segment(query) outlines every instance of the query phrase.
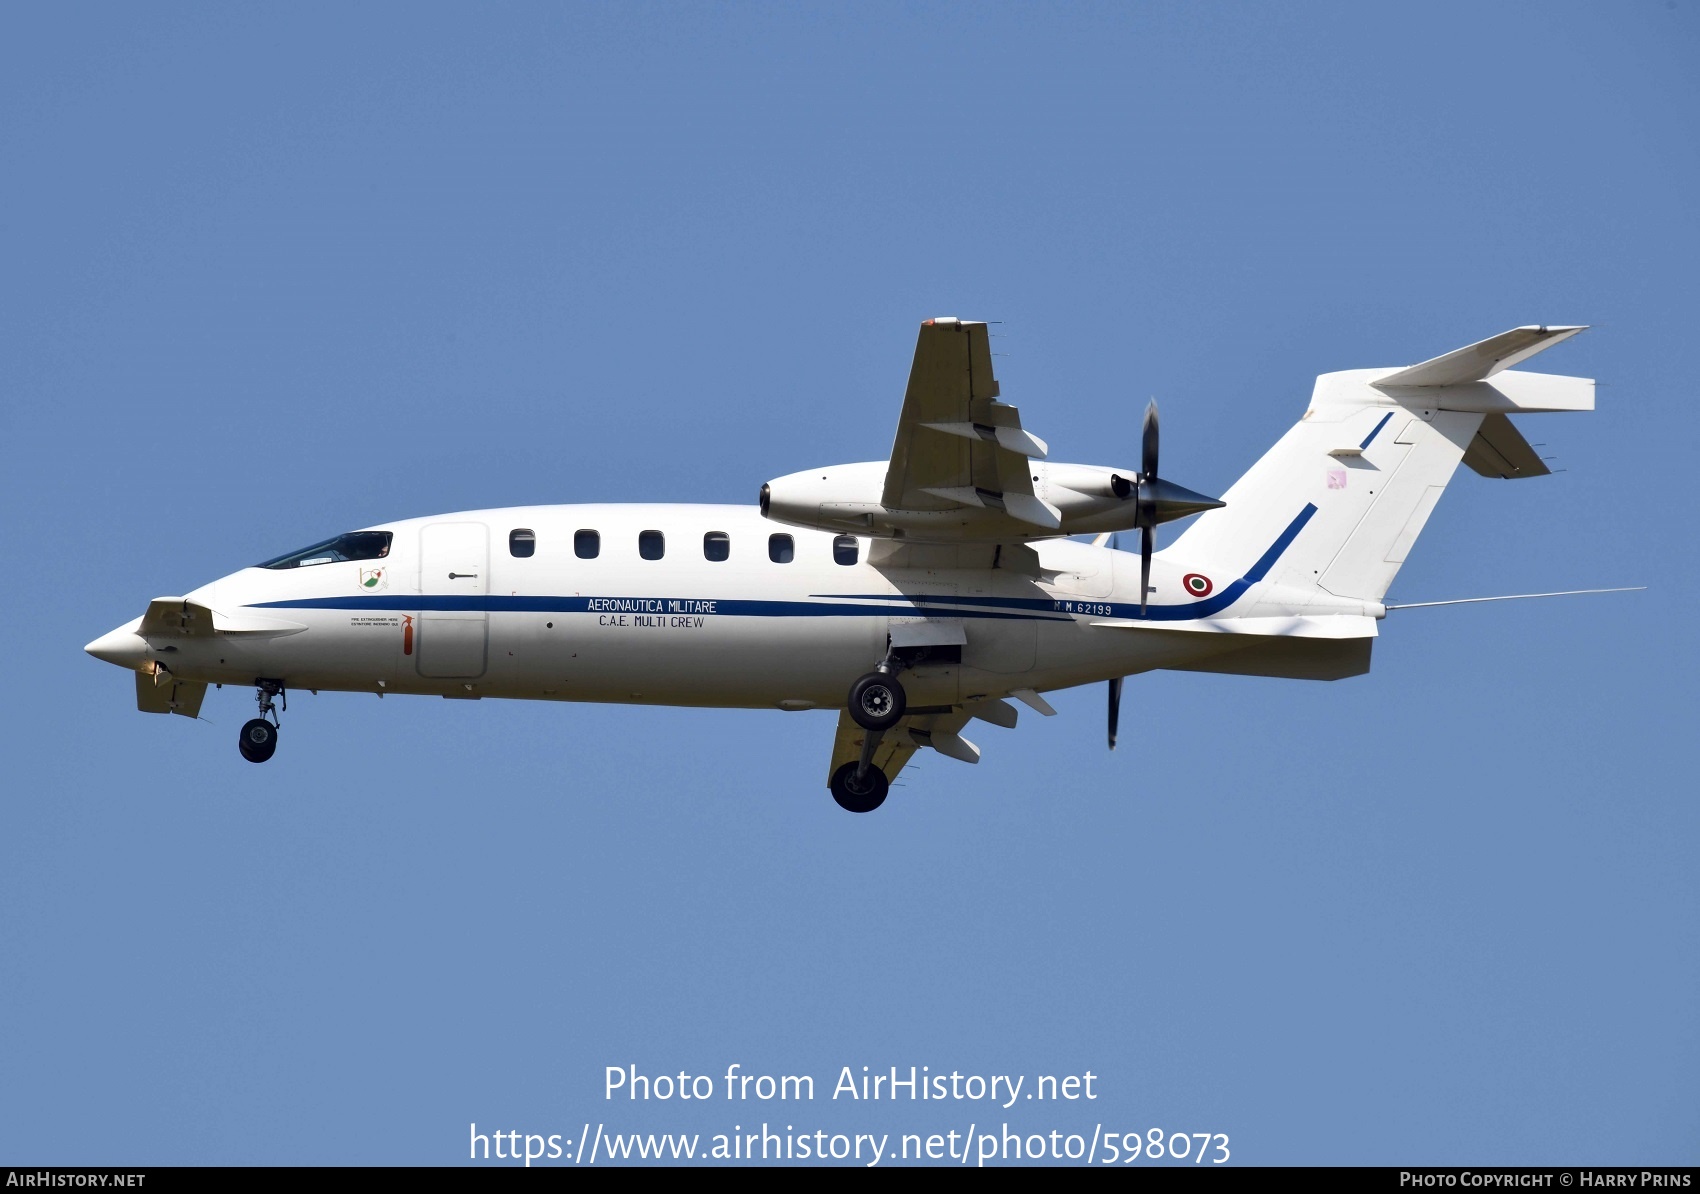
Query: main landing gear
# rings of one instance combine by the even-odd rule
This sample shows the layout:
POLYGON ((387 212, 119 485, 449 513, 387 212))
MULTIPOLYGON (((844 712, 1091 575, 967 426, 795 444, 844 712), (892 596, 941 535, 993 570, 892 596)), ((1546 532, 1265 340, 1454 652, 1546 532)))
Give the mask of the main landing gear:
POLYGON ((283 683, 277 680, 259 679, 256 683, 256 699, 261 715, 244 723, 239 735, 239 751, 244 759, 254 763, 261 763, 270 759, 276 751, 280 721, 272 698, 280 697, 283 710, 287 711, 287 698, 283 683))
POLYGON ((842 809, 855 813, 866 813, 877 809, 884 802, 889 790, 889 781, 881 769, 869 762, 864 769, 861 763, 853 761, 843 764, 834 774, 830 782, 830 789, 834 799, 842 809))
POLYGON ((865 731, 860 759, 841 765, 828 783, 834 800, 848 812, 869 813, 881 806, 889 792, 889 778, 872 760, 885 733, 899 724, 906 712, 907 704, 904 688, 896 677, 904 663, 894 654, 889 655, 874 671, 857 678, 849 690, 847 705, 850 717, 865 731))
POLYGON ((848 706, 852 719, 865 730, 883 732, 892 728, 902 719, 906 710, 906 693, 893 674, 877 670, 861 677, 852 685, 849 693, 848 706))

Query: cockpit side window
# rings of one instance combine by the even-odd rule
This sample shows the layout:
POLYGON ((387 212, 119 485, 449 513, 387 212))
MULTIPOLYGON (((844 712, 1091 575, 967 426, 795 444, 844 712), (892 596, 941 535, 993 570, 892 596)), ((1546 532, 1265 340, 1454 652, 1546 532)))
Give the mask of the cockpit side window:
POLYGON ((277 570, 311 566, 328 563, 380 559, 388 556, 393 538, 392 532, 367 531, 348 533, 264 562, 259 567, 277 570))

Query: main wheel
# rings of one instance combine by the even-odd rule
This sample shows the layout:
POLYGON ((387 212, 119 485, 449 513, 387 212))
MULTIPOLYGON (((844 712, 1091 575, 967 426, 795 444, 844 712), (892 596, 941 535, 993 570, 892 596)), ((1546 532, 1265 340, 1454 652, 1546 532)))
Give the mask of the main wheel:
POLYGON ((878 766, 870 764, 860 784, 855 781, 859 763, 854 761, 842 765, 834 774, 829 785, 832 795, 841 808, 854 813, 866 813, 875 810, 884 802, 889 790, 889 780, 878 766))
POLYGON ((906 695, 902 686, 896 679, 879 672, 872 672, 861 677, 851 687, 848 700, 848 710, 853 720, 866 731, 882 731, 890 729, 903 718, 906 708, 906 695))
POLYGON ((247 722, 241 729, 239 739, 239 750, 243 758, 251 762, 260 763, 271 758, 277 747, 278 729, 268 721, 257 717, 247 722))

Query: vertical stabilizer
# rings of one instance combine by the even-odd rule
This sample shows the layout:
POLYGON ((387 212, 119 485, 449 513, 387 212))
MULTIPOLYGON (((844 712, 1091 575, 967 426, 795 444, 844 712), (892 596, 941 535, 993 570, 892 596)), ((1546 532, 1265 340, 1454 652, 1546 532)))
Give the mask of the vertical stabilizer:
POLYGON ((1239 576, 1308 504, 1317 511, 1269 571, 1267 581, 1296 588, 1317 587, 1336 597, 1378 601, 1385 595, 1461 460, 1487 475, 1533 475, 1486 465, 1513 450, 1508 412, 1593 409, 1593 381, 1499 370, 1494 362, 1512 354, 1521 359, 1580 330, 1571 328, 1520 329, 1407 369, 1354 370, 1320 375, 1305 416, 1224 495, 1225 508, 1205 513, 1162 555, 1187 567, 1239 576), (1484 422, 1493 435, 1483 442, 1484 422))

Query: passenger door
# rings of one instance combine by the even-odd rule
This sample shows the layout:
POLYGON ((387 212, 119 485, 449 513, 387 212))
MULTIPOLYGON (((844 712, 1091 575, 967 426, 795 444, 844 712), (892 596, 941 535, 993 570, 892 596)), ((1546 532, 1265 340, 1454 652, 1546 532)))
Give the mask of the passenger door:
POLYGON ((422 597, 417 658, 418 673, 423 677, 469 679, 482 676, 487 668, 488 613, 481 599, 488 593, 489 535, 486 525, 472 522, 431 523, 420 529, 420 590, 422 597))

